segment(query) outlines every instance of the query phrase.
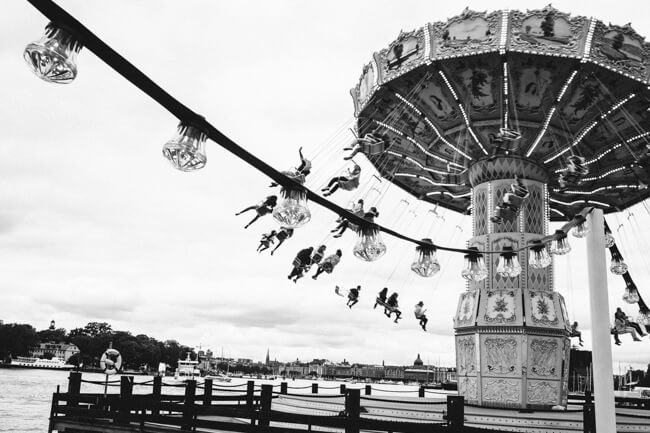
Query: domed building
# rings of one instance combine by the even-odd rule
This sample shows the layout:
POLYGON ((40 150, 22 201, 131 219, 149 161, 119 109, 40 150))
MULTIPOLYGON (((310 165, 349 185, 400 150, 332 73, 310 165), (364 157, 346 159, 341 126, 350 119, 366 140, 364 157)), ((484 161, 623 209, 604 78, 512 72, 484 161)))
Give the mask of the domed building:
POLYGON ((419 353, 418 352, 416 360, 414 362, 414 367, 422 367, 423 365, 423 361, 422 361, 419 353))

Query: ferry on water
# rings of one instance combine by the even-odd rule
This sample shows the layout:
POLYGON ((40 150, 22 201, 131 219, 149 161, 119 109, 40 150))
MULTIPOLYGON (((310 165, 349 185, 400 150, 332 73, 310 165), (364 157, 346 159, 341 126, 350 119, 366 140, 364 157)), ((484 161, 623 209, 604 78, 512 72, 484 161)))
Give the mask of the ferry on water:
POLYGON ((66 363, 63 359, 56 357, 49 359, 44 359, 29 357, 19 357, 12 359, 10 364, 4 364, 4 366, 12 368, 31 368, 44 369, 67 370, 72 370, 76 366, 66 363))

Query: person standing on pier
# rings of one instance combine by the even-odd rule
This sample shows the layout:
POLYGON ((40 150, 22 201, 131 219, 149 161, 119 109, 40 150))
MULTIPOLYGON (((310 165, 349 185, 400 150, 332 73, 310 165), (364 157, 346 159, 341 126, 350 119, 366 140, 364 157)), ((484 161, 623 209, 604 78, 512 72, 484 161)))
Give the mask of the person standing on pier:
POLYGON ((346 304, 350 309, 357 303, 358 303, 361 287, 359 284, 356 288, 353 288, 349 289, 348 294, 348 300, 346 304))
POLYGON ((420 327, 421 326, 424 331, 426 331, 426 325, 428 321, 428 320, 425 314, 426 310, 427 309, 423 309, 423 301, 420 301, 419 303, 415 305, 414 313, 417 320, 418 318, 419 322, 420 327))

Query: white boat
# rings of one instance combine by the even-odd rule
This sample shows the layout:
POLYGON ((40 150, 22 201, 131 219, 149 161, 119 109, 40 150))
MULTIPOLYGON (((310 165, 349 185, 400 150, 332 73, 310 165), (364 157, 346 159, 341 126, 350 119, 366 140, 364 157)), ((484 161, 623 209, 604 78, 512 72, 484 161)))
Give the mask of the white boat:
POLYGON ((195 359, 194 361, 190 359, 190 354, 188 351, 186 360, 178 360, 178 365, 175 371, 174 379, 178 381, 197 380, 202 380, 198 366, 199 362, 195 359))
POLYGON ((14 360, 13 358, 10 365, 11 367, 32 368, 45 369, 68 370, 75 368, 75 366, 70 364, 66 364, 64 360, 58 357, 54 357, 50 359, 44 359, 28 357, 16 357, 14 360))
POLYGON ((218 374, 204 376, 204 379, 211 379, 215 382, 231 382, 232 379, 226 375, 222 373, 216 373, 218 374))

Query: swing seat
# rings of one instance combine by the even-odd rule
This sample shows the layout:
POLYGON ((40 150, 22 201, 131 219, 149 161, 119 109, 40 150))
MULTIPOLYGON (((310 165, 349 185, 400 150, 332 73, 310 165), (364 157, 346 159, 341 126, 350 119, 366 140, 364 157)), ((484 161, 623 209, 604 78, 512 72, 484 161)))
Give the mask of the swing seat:
POLYGON ((391 312, 396 312, 400 310, 396 307, 391 306, 386 303, 379 298, 376 298, 376 303, 391 312))
POLYGON ((378 155, 382 153, 386 150, 386 143, 383 139, 379 138, 375 138, 374 136, 370 137, 366 135, 363 142, 361 144, 361 148, 363 152, 368 155, 374 156, 378 155))
POLYGON ((504 140, 515 141, 521 139, 522 135, 520 131, 510 128, 501 128, 500 127, 499 132, 501 136, 504 140))

